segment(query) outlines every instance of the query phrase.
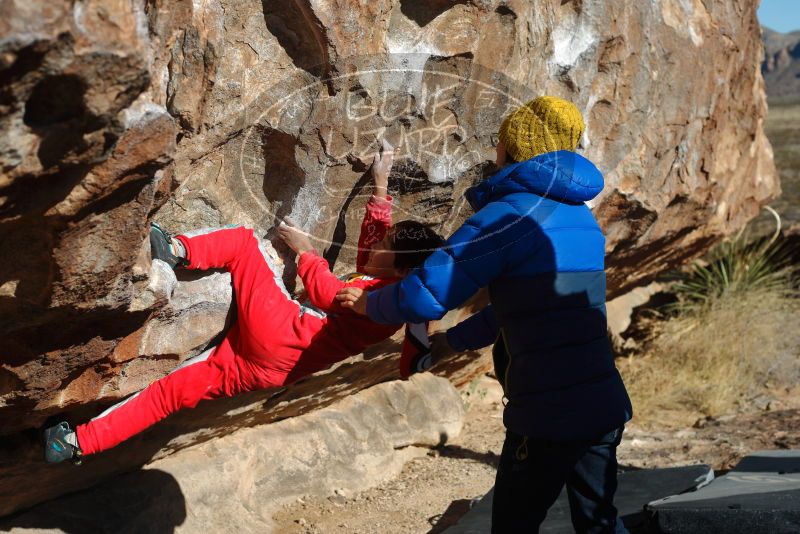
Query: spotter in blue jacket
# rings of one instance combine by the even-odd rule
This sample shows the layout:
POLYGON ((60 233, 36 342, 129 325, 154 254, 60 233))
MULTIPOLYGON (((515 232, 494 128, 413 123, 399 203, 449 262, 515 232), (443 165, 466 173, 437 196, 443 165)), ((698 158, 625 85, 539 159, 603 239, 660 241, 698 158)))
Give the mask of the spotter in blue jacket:
POLYGON ((598 195, 604 186, 601 172, 587 159, 572 151, 556 151, 505 166, 493 176, 467 191, 467 199, 476 212, 425 263, 399 282, 374 291, 368 294, 367 314, 375 321, 389 323, 420 322, 438 319, 467 300, 481 288, 488 286, 491 305, 447 331, 447 340, 458 351, 481 348, 494 342, 495 369, 508 399, 504 414, 505 427, 517 434, 558 441, 593 439, 621 426, 632 417, 632 407, 624 385, 614 363, 608 339, 605 303, 604 236, 586 202, 598 195))

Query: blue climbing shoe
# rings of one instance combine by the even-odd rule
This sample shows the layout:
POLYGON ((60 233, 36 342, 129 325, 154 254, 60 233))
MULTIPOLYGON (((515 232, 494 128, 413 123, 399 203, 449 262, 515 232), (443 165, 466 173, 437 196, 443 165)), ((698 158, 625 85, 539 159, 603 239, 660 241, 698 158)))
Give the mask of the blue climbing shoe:
POLYGON ((152 259, 158 259, 163 261, 169 265, 173 269, 177 266, 183 266, 187 264, 186 260, 174 254, 171 246, 172 236, 155 223, 151 223, 150 235, 151 255, 152 259))
POLYGON ((78 466, 81 462, 82 453, 79 447, 75 446, 68 442, 67 436, 73 433, 66 421, 59 424, 46 428, 44 432, 45 452, 45 460, 49 463, 59 463, 65 460, 71 460, 78 466))

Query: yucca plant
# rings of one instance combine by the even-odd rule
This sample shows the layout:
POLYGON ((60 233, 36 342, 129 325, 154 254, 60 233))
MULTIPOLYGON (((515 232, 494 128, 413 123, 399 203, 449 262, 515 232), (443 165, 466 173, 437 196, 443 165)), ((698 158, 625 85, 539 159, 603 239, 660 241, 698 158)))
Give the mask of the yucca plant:
POLYGON ((780 387, 793 385, 800 382, 800 333, 800 302, 795 274, 799 271, 792 263, 790 246, 780 233, 780 218, 772 211, 778 225, 773 236, 752 240, 745 231, 715 248, 704 263, 697 263, 681 276, 672 288, 678 298, 657 328, 657 334, 641 357, 632 357, 619 364, 640 422, 662 420, 666 411, 676 415, 685 423, 696 416, 721 414, 737 408, 752 409, 748 401, 769 382, 780 387))
POLYGON ((747 230, 743 229, 733 238, 718 245, 711 253, 707 262, 695 262, 688 272, 680 276, 673 289, 679 300, 670 307, 679 311, 707 307, 724 296, 757 290, 788 288, 787 280, 797 271, 791 260, 792 252, 785 239, 781 238, 781 218, 772 208, 766 207, 776 219, 776 229, 772 236, 751 239, 747 230))

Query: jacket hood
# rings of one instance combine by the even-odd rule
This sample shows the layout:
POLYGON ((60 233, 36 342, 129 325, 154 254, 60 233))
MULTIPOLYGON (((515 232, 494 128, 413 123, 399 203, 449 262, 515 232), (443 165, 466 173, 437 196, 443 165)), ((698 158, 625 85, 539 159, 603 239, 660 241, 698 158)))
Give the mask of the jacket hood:
POLYGON ((593 199, 602 191, 604 184, 603 176, 594 164, 579 154, 569 151, 557 151, 540 155, 525 161, 508 165, 483 182, 467 190, 466 198, 476 212, 488 203, 513 193, 528 192, 564 203, 577 204, 593 199))

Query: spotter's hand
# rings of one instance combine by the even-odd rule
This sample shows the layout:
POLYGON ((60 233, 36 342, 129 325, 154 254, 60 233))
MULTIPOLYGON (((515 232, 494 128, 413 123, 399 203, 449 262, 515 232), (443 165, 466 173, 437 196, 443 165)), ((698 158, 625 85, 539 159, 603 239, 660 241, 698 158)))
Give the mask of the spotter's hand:
POLYGON ((278 227, 278 234, 283 241, 296 253, 300 255, 305 252, 315 250, 307 234, 298 228, 296 226, 292 221, 287 218, 278 227))
POLYGON ((447 336, 445 332, 439 332, 441 333, 436 333, 430 336, 431 350, 432 363, 435 364, 452 356, 458 353, 450 346, 447 340, 447 336))
POLYGON ((360 314, 365 315, 367 314, 367 292, 360 288, 356 287, 344 287, 338 291, 336 298, 343 307, 351 309, 360 314))

